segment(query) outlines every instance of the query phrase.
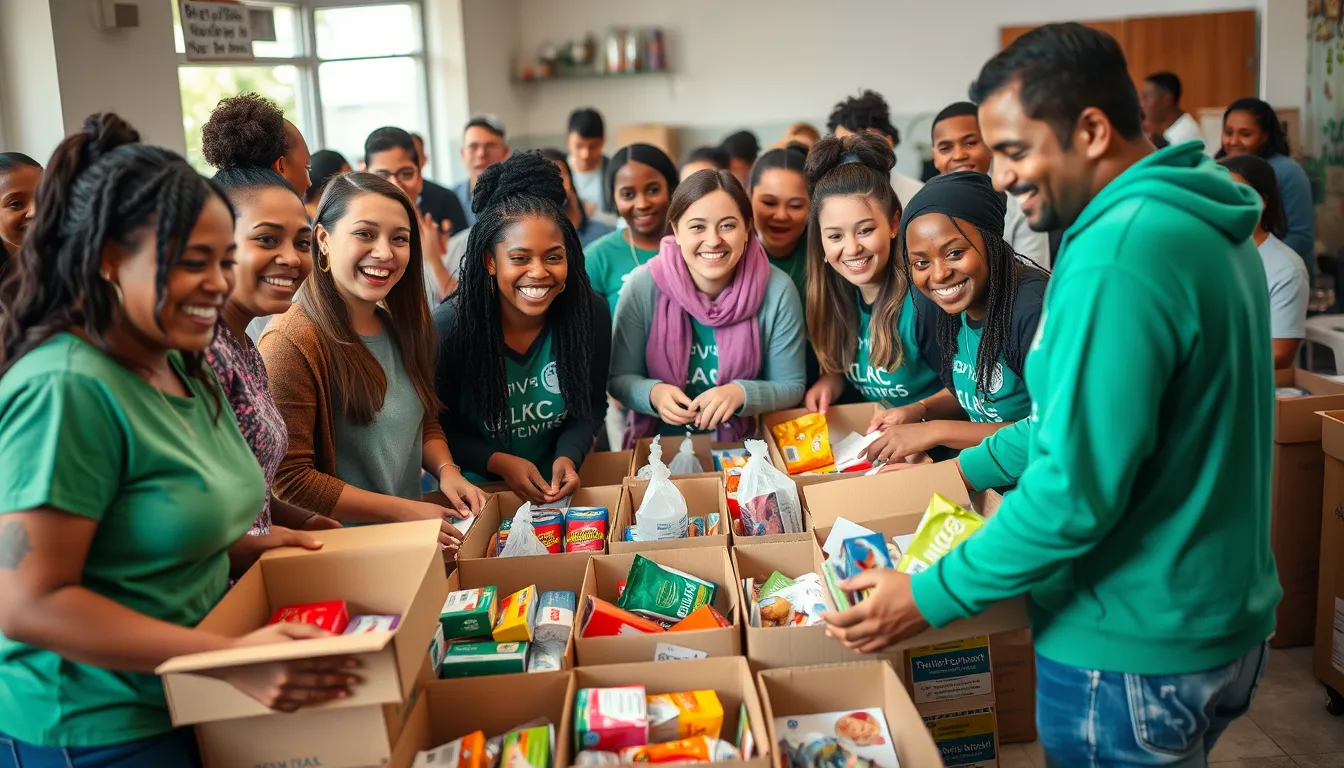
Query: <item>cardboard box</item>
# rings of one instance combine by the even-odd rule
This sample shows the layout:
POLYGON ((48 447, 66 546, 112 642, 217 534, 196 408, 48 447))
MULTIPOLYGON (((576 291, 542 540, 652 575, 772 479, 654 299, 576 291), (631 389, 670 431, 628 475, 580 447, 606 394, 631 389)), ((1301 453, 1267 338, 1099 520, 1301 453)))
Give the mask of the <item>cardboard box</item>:
MULTIPOLYGON (((719 474, 714 468, 711 452, 714 449, 744 449, 744 443, 718 442, 712 441, 712 434, 698 434, 690 436, 695 449, 695 454, 703 469, 703 475, 714 476, 719 474)), ((653 438, 643 438, 636 441, 628 475, 632 479, 636 477, 638 470, 648 464, 651 446, 653 438)), ((664 437, 660 440, 663 451, 662 460, 668 465, 677 454, 683 442, 684 437, 664 437)), ((689 477, 694 475, 677 475, 678 478, 689 477)))
POLYGON ((310 533, 325 544, 320 551, 286 548, 266 552, 198 626, 202 630, 236 638, 264 626, 272 611, 287 605, 343 599, 355 614, 399 614, 402 621, 394 631, 309 640, 189 655, 167 660, 156 671, 162 678, 174 726, 196 725, 203 759, 207 766, 257 766, 277 763, 341 766, 376 765, 387 759, 402 728, 404 713, 416 684, 428 666, 429 648, 438 624, 438 611, 449 591, 438 541, 438 520, 356 527, 310 533), (347 698, 293 714, 276 714, 227 682, 203 674, 220 668, 337 655, 352 655, 362 663, 359 673, 364 680, 347 698))
POLYGON ((853 663, 766 670, 759 673, 758 680, 770 738, 778 768, 787 768, 777 746, 779 737, 775 724, 777 718, 877 707, 883 710, 901 768, 939 768, 943 765, 939 752, 901 681, 889 663, 871 660, 853 663))
POLYGON ((1325 470, 1323 512, 1319 536, 1321 541, 1317 612, 1314 640, 1313 674, 1337 692, 1344 692, 1344 410, 1324 414, 1323 429, 1323 446, 1327 456, 1325 470))
MULTIPOLYGON (((736 576, 726 548, 701 547, 697 548, 655 550, 639 553, 658 563, 711 582, 718 586, 712 606, 732 623, 729 627, 665 633, 628 635, 611 637, 577 638, 575 642, 579 666, 648 662, 656 660, 659 644, 701 652, 711 657, 740 656, 742 652, 740 624, 740 600, 736 576)), ((582 615, 587 596, 592 595, 615 605, 618 601, 618 583, 624 581, 636 556, 633 552, 593 557, 589 562, 576 618, 576 635, 581 628, 582 615)))
MULTIPOLYGON (((852 404, 830 406, 827 410, 826 416, 828 428, 833 442, 851 432, 866 434, 872 419, 881 409, 877 403, 864 402, 852 404)), ((804 408, 796 408, 767 414, 760 419, 761 430, 768 445, 772 462, 779 468, 787 473, 786 465, 773 434, 773 427, 808 414, 808 410, 804 408)), ((839 473, 835 474, 814 476, 826 481, 843 479, 861 475, 863 473, 839 473)))
POLYGON ((990 650, 990 637, 983 636, 908 649, 905 653, 904 677, 909 686, 914 702, 919 706, 965 698, 994 695, 993 677, 990 650))
MULTIPOLYGON (((619 508, 609 534, 609 550, 612 554, 703 547, 723 549, 727 547, 730 538, 728 533, 712 536, 701 536, 650 542, 628 542, 623 540, 626 527, 635 524, 636 513, 647 492, 649 481, 629 480, 621 490, 619 508)), ((730 521, 722 479, 714 475, 671 478, 671 483, 680 490, 687 503, 689 517, 704 517, 709 513, 718 513, 721 517, 723 530, 729 530, 730 521)))
POLYGON ((616 451, 614 452, 593 452, 588 454, 579 470, 581 488, 593 488, 623 485, 626 478, 632 475, 630 468, 634 451, 616 451))
POLYGON ((950 768, 994 768, 999 765, 1000 744, 998 734, 994 698, 989 696, 945 702, 933 707, 921 708, 920 712, 939 751, 944 765, 950 768))
POLYGON ((488 739, 497 736, 535 719, 544 718, 556 727, 556 750, 553 756, 553 768, 565 768, 569 765, 571 724, 568 718, 575 688, 571 672, 540 673, 435 681, 426 684, 422 690, 388 763, 388 768, 411 768, 418 752, 436 748, 475 731, 483 731, 488 739))
POLYGON ((1036 719, 1036 662, 1031 633, 1028 629, 1015 632, 997 634, 990 637, 991 663, 994 679, 994 691, 1000 744, 1030 743, 1037 740, 1036 719))
POLYGON ((634 685, 644 685, 647 694, 672 693, 696 690, 715 690, 724 712, 722 733, 725 740, 734 743, 744 707, 747 715, 747 727, 755 742, 756 756, 746 760, 718 762, 714 766, 732 766, 736 768, 770 768, 770 757, 774 751, 758 692, 745 659, 738 657, 661 662, 656 664, 642 663, 618 664, 578 668, 573 672, 575 689, 616 687, 634 685))
MULTIPOLYGON (((489 557, 488 552, 491 539, 499 530, 501 523, 504 519, 512 519, 524 502, 514 493, 506 491, 491 496, 464 538, 458 557, 459 568, 467 568, 470 562, 495 558, 489 557)), ((618 486, 584 487, 571 496, 571 506, 595 506, 608 508, 608 535, 615 516, 622 488, 618 486)), ((594 552, 579 552, 542 555, 511 559, 516 567, 531 569, 542 559, 586 560, 594 552)))
MULTIPOLYGON (((883 534, 886 539, 912 533, 916 530, 933 494, 938 493, 957 504, 974 507, 986 519, 996 513, 1002 497, 989 490, 971 499, 955 466, 949 461, 897 472, 861 477, 843 484, 825 483, 808 486, 803 489, 813 516, 814 531, 817 542, 824 543, 836 518, 842 517, 883 534)), ((1030 628, 1025 597, 1018 597, 995 604, 978 616, 956 621, 940 629, 930 629, 897 644, 894 650, 956 641, 966 638, 1030 628)))
POLYGON ((1276 397, 1274 442, 1281 444, 1319 443, 1322 435, 1322 422, 1317 412, 1344 409, 1344 383, 1307 371, 1297 369, 1292 372, 1292 383, 1278 385, 1296 387, 1312 394, 1302 397, 1276 397))
POLYGON ((737 588, 743 612, 742 623, 745 628, 746 654, 754 670, 853 662, 864 660, 886 660, 895 665, 901 664, 903 655, 899 649, 876 654, 859 654, 826 635, 825 626, 756 628, 748 625, 749 601, 742 591, 741 581, 751 577, 762 583, 774 570, 792 578, 807 572, 820 573, 824 556, 815 540, 786 542, 756 542, 740 538, 732 550, 733 564, 738 577, 737 588))

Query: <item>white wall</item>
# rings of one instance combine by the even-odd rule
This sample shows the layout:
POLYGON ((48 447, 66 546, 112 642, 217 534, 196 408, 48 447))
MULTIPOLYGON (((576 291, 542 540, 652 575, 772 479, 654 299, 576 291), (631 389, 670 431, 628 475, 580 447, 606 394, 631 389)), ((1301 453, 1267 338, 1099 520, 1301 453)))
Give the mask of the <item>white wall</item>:
POLYGON ((427 173, 431 178, 442 179, 459 178, 464 172, 457 149, 460 145, 460 132, 469 115, 468 86, 462 0, 426 0, 425 15, 427 46, 426 61, 433 131, 428 150, 433 168, 427 173))
MULTIPOLYGON (((526 133, 531 121, 511 82, 520 45, 521 23, 521 0, 462 0, 465 53, 468 94, 471 113, 491 113, 502 119, 509 134, 526 133)), ((459 140, 462 125, 456 126, 459 140)))
POLYGON ((4 143, 0 150, 24 152, 44 163, 64 135, 60 100, 54 97, 60 92, 50 10, 46 2, 35 0, 0 0, 0 75, 5 79, 0 85, 0 113, 4 119, 4 143))
POLYGON ((1309 53, 1309 22, 1307 16, 1307 0, 1264 0, 1261 16, 1261 76, 1260 81, 1261 97, 1276 107, 1304 107, 1308 84, 1306 64, 1309 53))

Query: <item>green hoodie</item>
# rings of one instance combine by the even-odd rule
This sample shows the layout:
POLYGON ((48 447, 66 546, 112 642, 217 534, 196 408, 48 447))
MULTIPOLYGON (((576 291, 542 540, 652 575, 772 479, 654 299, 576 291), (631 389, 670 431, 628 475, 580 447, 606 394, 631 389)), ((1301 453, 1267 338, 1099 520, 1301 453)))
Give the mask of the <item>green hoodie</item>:
POLYGON ((1028 592, 1036 649, 1052 661, 1089 669, 1152 675, 1192 673, 1228 664, 1271 635, 1280 590, 1270 546, 1270 483, 1274 389, 1266 278, 1251 235, 1260 214, 1260 199, 1190 143, 1155 153, 1126 170, 1091 201, 1065 235, 1025 370, 1034 407, 1027 435, 1026 461, 1018 485, 979 533, 912 580, 914 598, 923 615, 936 627, 982 611, 995 602, 1028 592))

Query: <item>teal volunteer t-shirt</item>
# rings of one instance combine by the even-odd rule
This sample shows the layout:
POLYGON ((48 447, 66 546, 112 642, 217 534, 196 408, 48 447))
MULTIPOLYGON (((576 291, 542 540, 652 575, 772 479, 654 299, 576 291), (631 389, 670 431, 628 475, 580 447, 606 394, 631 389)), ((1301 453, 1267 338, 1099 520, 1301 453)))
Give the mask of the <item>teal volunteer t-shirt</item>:
MULTIPOLYGON (((704 325, 692 319, 692 341, 687 378, 683 391, 692 400, 705 392, 718 386, 718 350, 713 328, 704 325)), ((684 436, 688 431, 701 434, 705 431, 695 429, 694 425, 678 426, 661 423, 659 433, 665 436, 684 436)))
POLYGON ((657 251, 635 248, 625 238, 625 230, 619 229, 594 241, 583 248, 586 267, 593 288, 606 299, 613 317, 622 288, 635 268, 646 263, 656 255, 657 251))
POLYGON ((896 371, 888 371, 871 363, 871 308, 855 292, 859 317, 858 346, 854 361, 845 376, 867 401, 877 403, 886 409, 900 407, 937 393, 942 387, 936 370, 927 365, 920 349, 933 342, 932 322, 926 330, 924 318, 918 316, 914 300, 904 300, 897 318, 897 333, 904 352, 902 364, 896 371))
POLYGON ((983 323, 972 320, 963 313, 952 371, 953 385, 959 402, 971 421, 983 423, 1010 423, 1026 418, 1031 413, 1031 399, 1024 382, 1017 372, 1025 371, 1025 361, 1039 322, 1046 284, 1045 276, 1033 269, 1024 269, 1020 276, 1014 302, 1010 344, 1002 352, 994 367, 991 381, 986 383, 983 394, 977 390, 977 361, 983 333, 983 323), (1011 364, 1006 356, 1014 354, 1011 364))
MULTIPOLYGON (((83 587, 141 614, 184 627, 195 627, 225 594, 229 574, 228 548, 247 533, 267 493, 262 472, 217 384, 207 385, 184 375, 191 398, 165 395, 79 337, 62 332, 20 359, 0 380, 0 453, 6 465, 0 475, 0 538, 9 514, 47 506, 98 522, 82 575, 83 587)), ((95 748, 154 736, 172 729, 161 682, 155 675, 102 669, 0 636, 0 727, 8 736, 37 746, 95 748)), ((181 374, 182 360, 172 352, 171 361, 181 374)))
MULTIPOLYGON (((557 363, 554 356, 552 336, 549 324, 536 338, 528 351, 521 355, 510 349, 505 349, 509 418, 509 453, 532 462, 546 481, 550 482, 556 454, 556 442, 566 422, 566 404, 561 391, 557 363)), ((482 434, 489 433, 481 420, 482 434)))

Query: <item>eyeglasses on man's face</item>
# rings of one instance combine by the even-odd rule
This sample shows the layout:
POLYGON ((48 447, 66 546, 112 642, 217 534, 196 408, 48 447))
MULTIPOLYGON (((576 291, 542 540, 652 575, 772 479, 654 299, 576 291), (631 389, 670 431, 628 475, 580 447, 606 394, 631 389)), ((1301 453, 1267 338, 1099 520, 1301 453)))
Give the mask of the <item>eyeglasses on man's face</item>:
POLYGON ((375 174, 386 180, 392 180, 395 178, 399 183, 408 184, 413 182, 417 179, 419 171, 414 167, 408 166, 400 169, 394 172, 389 170, 383 169, 376 170, 375 174))

